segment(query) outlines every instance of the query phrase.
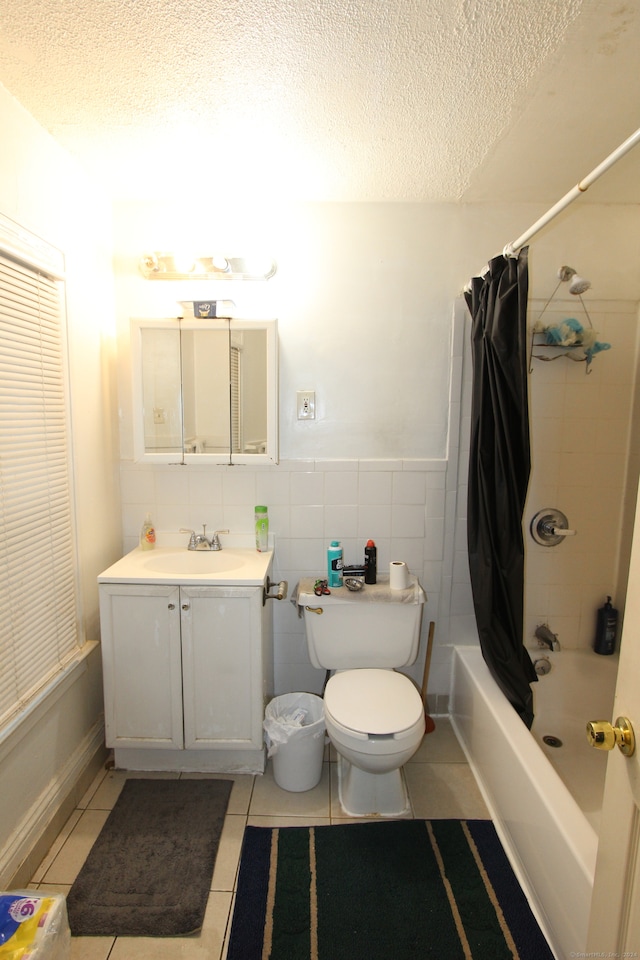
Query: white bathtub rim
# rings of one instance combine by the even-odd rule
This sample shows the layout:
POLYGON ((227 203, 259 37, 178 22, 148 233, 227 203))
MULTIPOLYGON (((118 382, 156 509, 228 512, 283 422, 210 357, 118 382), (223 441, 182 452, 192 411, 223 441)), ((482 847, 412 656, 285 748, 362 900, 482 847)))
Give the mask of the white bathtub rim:
POLYGON ((563 960, 562 951, 554 935, 551 919, 547 916, 543 906, 535 892, 532 882, 516 847, 511 833, 507 828, 495 806, 492 795, 488 792, 474 761, 467 749, 455 719, 452 715, 451 724, 460 742, 484 800, 489 811, 494 828, 502 846, 508 857, 512 869, 521 888, 524 893, 530 908, 556 960, 563 960))
MULTIPOLYGON (((479 645, 454 645, 454 653, 468 666, 473 661, 474 670, 484 671, 488 680, 500 692, 500 699, 489 701, 483 687, 479 685, 482 699, 496 715, 501 727, 509 729, 516 748, 529 752, 533 741, 535 747, 531 763, 528 767, 540 803, 548 806, 546 798, 537 786, 547 778, 555 799, 552 814, 562 830, 574 857, 588 883, 593 886, 598 843, 596 832, 524 723, 512 726, 514 709, 499 690, 483 658, 479 645)), ((455 724, 457 736, 461 737, 461 732, 455 724)), ((474 768, 473 758, 469 758, 470 765, 474 768)), ((478 771, 474 769, 474 775, 478 776, 478 771)))
POLYGON ((586 827, 586 836, 592 839, 595 832, 537 743, 498 688, 484 661, 478 643, 456 646, 452 660, 453 678, 451 712, 452 724, 478 782, 498 835, 534 914, 557 960, 568 956, 570 951, 580 950, 586 942, 593 876, 588 864, 589 852, 576 848, 582 841, 580 826, 586 827), (511 783, 498 759, 502 754, 496 748, 508 757, 523 753, 533 761, 525 766, 527 780, 522 782, 527 798, 520 797, 519 776, 511 783), (551 803, 562 809, 560 815, 540 793, 539 782, 552 792, 551 803), (536 829, 545 831, 538 844, 536 829), (542 769, 542 777, 535 772, 542 769))

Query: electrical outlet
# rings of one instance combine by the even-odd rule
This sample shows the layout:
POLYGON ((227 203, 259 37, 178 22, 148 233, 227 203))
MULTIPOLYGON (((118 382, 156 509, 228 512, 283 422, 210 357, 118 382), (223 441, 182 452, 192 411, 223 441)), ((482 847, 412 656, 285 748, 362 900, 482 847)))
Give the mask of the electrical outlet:
POLYGON ((304 420, 315 419, 315 391, 297 391, 297 418, 300 420, 304 420))

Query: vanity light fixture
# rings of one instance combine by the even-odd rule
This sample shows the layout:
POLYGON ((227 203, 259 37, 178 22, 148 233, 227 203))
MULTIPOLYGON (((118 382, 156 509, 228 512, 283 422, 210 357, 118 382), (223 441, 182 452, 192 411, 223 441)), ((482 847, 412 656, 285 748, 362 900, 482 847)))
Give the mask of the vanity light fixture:
POLYGON ((183 280, 187 279, 210 280, 232 279, 241 280, 267 280, 276 273, 276 264, 272 259, 253 257, 227 257, 220 254, 194 257, 191 264, 186 264, 181 256, 179 263, 175 254, 155 252, 143 256, 138 265, 145 279, 168 280, 183 280))

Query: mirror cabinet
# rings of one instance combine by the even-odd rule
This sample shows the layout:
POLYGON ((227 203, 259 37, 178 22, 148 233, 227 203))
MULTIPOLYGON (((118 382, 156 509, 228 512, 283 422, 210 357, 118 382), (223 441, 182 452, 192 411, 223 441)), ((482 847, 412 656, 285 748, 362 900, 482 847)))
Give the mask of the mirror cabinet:
POLYGON ((277 463, 277 324, 276 320, 206 319, 134 319, 131 323, 131 345, 133 376, 134 454, 136 460, 161 463, 215 463, 238 464, 277 463))

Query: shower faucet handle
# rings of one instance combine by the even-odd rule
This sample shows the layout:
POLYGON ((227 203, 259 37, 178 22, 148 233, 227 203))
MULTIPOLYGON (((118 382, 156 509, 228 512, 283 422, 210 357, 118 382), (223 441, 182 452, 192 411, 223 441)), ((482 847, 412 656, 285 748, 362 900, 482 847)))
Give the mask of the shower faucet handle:
POLYGON ((538 544, 545 546, 554 546, 563 541, 565 537, 576 535, 577 531, 569 528, 568 519, 561 511, 555 508, 544 508, 535 514, 530 524, 530 531, 533 538, 538 544))

